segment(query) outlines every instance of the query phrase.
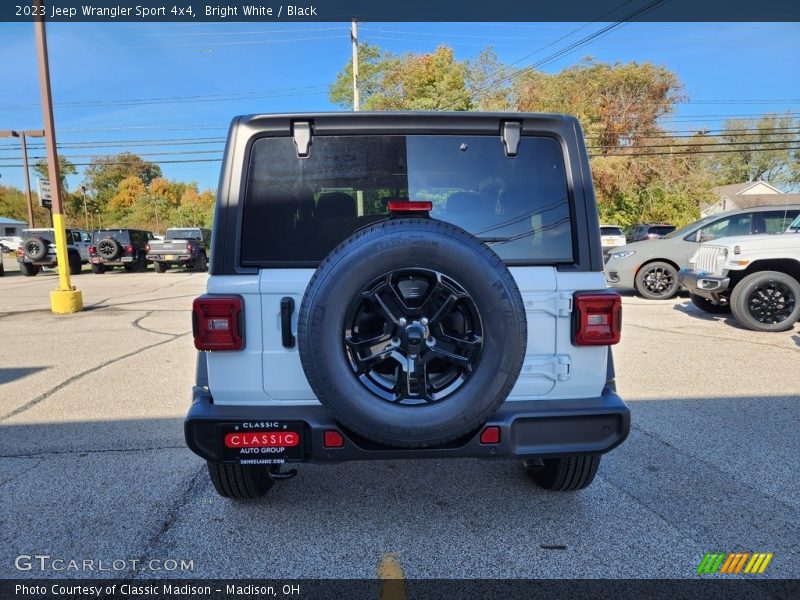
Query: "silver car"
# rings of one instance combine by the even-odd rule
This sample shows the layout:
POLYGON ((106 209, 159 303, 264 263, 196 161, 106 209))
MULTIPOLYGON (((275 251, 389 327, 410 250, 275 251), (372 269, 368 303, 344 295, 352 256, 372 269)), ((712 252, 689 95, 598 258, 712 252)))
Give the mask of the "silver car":
POLYGON ((663 238, 634 242, 614 249, 609 255, 605 267, 605 273, 608 285, 617 288, 635 289, 644 297, 650 299, 669 299, 679 291, 678 272, 688 267, 689 258, 695 253, 699 243, 735 235, 741 235, 783 233, 800 212, 800 205, 756 207, 712 215, 672 232, 663 238))

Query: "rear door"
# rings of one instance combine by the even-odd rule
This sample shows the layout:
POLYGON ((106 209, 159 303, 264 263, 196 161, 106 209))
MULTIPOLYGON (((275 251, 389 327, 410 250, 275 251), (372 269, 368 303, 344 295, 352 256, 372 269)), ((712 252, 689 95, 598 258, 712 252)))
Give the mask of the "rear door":
POLYGON ((292 137, 261 137, 250 146, 240 219, 241 237, 237 260, 243 272, 232 276, 214 275, 209 280, 209 293, 238 293, 245 301, 247 348, 232 359, 220 352, 209 355, 209 379, 217 403, 304 403, 317 401, 305 377, 296 343, 284 344, 287 332, 292 343, 297 335, 297 314, 316 266, 333 248, 359 228, 387 217, 387 199, 428 200, 433 203, 432 217, 457 224, 487 243, 508 265, 521 291, 528 322, 528 344, 521 375, 509 399, 598 397, 606 379, 606 347, 574 347, 571 341, 572 298, 575 291, 605 289, 604 273, 576 268, 576 248, 586 248, 589 232, 574 228, 572 203, 576 187, 583 203, 583 188, 569 180, 580 173, 575 161, 564 161, 563 143, 549 136, 522 136, 517 157, 508 157, 497 135, 472 135, 314 135, 309 156, 300 158, 292 137), (265 400, 259 400, 252 387, 259 374, 265 400), (285 306, 292 303, 289 332, 284 330, 285 306))

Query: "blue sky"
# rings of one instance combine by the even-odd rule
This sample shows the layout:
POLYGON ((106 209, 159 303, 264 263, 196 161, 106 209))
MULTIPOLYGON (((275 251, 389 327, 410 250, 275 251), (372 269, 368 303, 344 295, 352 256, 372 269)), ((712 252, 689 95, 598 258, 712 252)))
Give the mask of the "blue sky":
MULTIPOLYGON (((203 24, 67 23, 47 26, 58 142, 66 146, 61 152, 76 163, 88 163, 91 155, 116 153, 128 148, 153 161, 218 158, 229 119, 239 113, 334 110, 327 98, 327 86, 350 57, 349 23, 207 23, 203 24), (128 139, 143 143, 112 145, 128 139)), ((665 125, 678 130, 721 127, 726 116, 756 115, 769 111, 800 113, 800 23, 629 23, 544 67, 545 72, 556 72, 588 55, 604 61, 652 61, 678 73, 689 99, 665 125)), ((396 52, 433 50, 440 42, 453 46, 459 59, 474 55, 487 45, 493 46, 502 61, 512 63, 539 49, 538 53, 514 66, 523 67, 601 28, 603 23, 362 23, 359 38, 396 52)), ((32 24, 0 23, 0 129, 40 129, 42 124, 32 24)), ((166 177, 198 182, 201 188, 216 187, 219 162, 161 163, 166 177)), ((18 167, 20 156, 17 140, 0 139, 0 183, 23 187, 22 169, 18 167)), ((80 183, 82 166, 68 181, 71 189, 80 183)), ((30 155, 42 155, 44 150, 33 148, 30 155)))

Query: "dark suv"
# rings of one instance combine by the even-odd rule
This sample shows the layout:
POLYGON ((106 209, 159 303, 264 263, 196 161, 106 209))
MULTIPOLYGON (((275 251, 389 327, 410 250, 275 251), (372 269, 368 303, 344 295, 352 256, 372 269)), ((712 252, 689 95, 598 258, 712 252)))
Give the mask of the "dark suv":
POLYGON ((89 249, 91 268, 93 273, 100 274, 117 266, 122 266, 127 271, 135 271, 142 272, 146 270, 148 262, 146 255, 147 244, 154 238, 152 232, 133 229, 104 229, 94 231, 92 235, 92 243, 89 249))
POLYGON ((676 229, 675 225, 665 224, 635 224, 626 229, 625 235, 627 243, 651 239, 660 239, 667 235, 676 229))

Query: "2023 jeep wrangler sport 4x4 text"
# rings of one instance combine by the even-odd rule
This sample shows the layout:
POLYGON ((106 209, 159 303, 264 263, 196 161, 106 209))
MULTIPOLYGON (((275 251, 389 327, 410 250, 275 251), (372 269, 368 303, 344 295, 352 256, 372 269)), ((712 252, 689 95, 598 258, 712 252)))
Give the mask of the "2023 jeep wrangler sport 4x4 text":
POLYGON ((235 118, 229 130, 214 221, 208 293, 193 302, 193 330, 198 353, 197 380, 184 431, 189 448, 207 461, 211 480, 220 495, 240 499, 259 497, 275 482, 297 473, 283 470, 288 463, 435 457, 520 458, 535 482, 548 489, 578 490, 592 483, 602 454, 621 444, 629 432, 629 409, 616 393, 610 346, 620 341, 620 296, 605 289, 599 227, 586 150, 577 120, 560 115, 452 113, 267 114, 235 118))

